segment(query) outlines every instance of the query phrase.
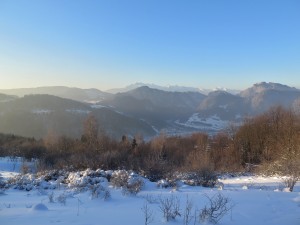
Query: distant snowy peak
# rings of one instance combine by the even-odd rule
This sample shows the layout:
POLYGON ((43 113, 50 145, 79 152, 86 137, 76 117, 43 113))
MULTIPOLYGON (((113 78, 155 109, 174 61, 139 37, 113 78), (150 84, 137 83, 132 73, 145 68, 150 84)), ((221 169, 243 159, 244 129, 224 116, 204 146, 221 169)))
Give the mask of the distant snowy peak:
POLYGON ((225 91, 232 94, 236 94, 240 93, 240 90, 230 89, 222 87, 217 87, 212 89, 206 88, 189 87, 185 86, 174 85, 162 86, 154 84, 145 83, 139 82, 137 82, 137 83, 129 85, 124 88, 112 89, 107 91, 107 92, 112 93, 122 93, 126 92, 142 87, 146 86, 152 89, 155 89, 170 92, 199 92, 205 95, 207 95, 211 92, 218 91, 225 91))
POLYGON ((300 90, 289 86, 277 83, 268 82, 262 82, 254 84, 252 87, 251 87, 241 92, 240 95, 243 97, 252 97, 257 94, 272 90, 277 91, 284 91, 288 92, 289 91, 293 91, 300 92, 300 90))
POLYGON ((126 92, 142 87, 146 86, 152 89, 154 89, 171 92, 201 92, 201 90, 197 88, 191 87, 180 86, 176 85, 162 86, 154 84, 153 84, 138 82, 137 83, 129 85, 124 88, 121 88, 108 90, 109 93, 122 93, 126 92))
POLYGON ((235 95, 240 93, 241 91, 242 90, 230 89, 222 87, 215 87, 217 88, 209 89, 205 89, 201 88, 199 89, 201 93, 207 95, 212 92, 221 91, 229 93, 235 95))
POLYGON ((106 105, 111 105, 117 108, 120 107, 124 109, 120 111, 134 110, 140 112, 143 105, 146 108, 144 108, 147 112, 151 107, 151 112, 155 111, 159 114, 165 114, 161 112, 162 109, 166 110, 166 113, 173 112, 173 114, 178 110, 181 112, 188 110, 191 114, 206 96, 198 92, 172 92, 155 89, 147 86, 142 86, 127 92, 115 94, 114 98, 106 101, 106 105))
POLYGON ((211 92, 207 95, 212 97, 215 96, 231 96, 232 94, 226 91, 222 90, 216 90, 211 92))

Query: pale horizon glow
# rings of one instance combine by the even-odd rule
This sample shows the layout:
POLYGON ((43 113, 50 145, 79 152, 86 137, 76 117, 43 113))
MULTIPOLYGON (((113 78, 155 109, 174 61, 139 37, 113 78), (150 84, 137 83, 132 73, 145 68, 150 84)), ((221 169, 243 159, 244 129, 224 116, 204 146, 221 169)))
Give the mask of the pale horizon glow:
POLYGON ((139 82, 167 86, 181 86, 211 89, 219 87, 242 90, 262 81, 280 83, 293 87, 300 88, 300 2, 296 0, 261 0, 203 1, 196 1, 183 2, 178 0, 154 1, 129 0, 125 1, 106 1, 48 0, 16 1, 2 0, 0 6, 0 89, 27 88, 46 86, 63 86, 83 88, 96 88, 104 91, 114 88, 121 88, 139 82))

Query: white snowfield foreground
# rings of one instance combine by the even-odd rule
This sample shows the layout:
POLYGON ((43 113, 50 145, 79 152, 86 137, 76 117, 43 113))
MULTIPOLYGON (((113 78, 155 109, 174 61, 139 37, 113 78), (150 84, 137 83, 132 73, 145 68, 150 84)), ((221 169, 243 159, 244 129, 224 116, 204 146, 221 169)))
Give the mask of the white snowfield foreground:
MULTIPOLYGON (((144 185, 141 191, 136 195, 125 195, 121 188, 113 188, 108 180, 104 177, 104 173, 112 175, 113 171, 97 171, 87 170, 82 172, 70 173, 65 178, 61 184, 63 174, 56 174, 58 179, 53 182, 46 173, 41 177, 36 177, 32 175, 25 176, 23 181, 4 191, 0 192, 0 225, 45 225, 49 224, 74 225, 138 225, 145 224, 145 216, 142 208, 147 205, 153 216, 150 224, 184 224, 183 214, 186 207, 187 199, 192 202, 192 217, 208 203, 208 197, 212 197, 220 193, 229 199, 232 208, 218 223, 222 225, 300 225, 300 188, 298 184, 292 192, 285 192, 281 177, 240 176, 236 177, 225 177, 219 180, 224 184, 223 188, 209 188, 190 186, 181 183, 177 189, 171 188, 160 188, 156 184, 143 178, 144 185), (180 201, 180 209, 181 215, 170 221, 166 222, 160 209, 160 200, 173 197, 180 201), (100 195, 95 195, 91 188, 91 184, 98 184, 111 194, 107 198, 100 195), (26 192, 26 187, 31 190, 26 192), (24 183, 25 188, 21 188, 24 183)), ((17 163, 13 166, 11 161, 4 159, 0 159, 0 181, 4 181, 15 175, 14 170, 18 170, 19 166, 17 163)), ((196 224, 204 224, 199 222, 196 217, 196 224)), ((193 218, 189 224, 194 224, 193 218)))

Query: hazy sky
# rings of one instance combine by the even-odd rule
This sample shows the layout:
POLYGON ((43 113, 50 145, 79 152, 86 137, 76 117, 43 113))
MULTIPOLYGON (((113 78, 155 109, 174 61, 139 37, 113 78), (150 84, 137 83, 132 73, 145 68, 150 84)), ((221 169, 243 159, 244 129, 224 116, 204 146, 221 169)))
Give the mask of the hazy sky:
POLYGON ((105 90, 114 87, 121 87, 137 82, 154 83, 160 85, 178 85, 208 88, 221 86, 229 88, 242 89, 262 81, 282 83, 300 88, 300 0, 190 0, 186 1, 180 0, 79 0, 0 0, 0 88, 30 87, 60 85, 88 88, 93 87, 105 90))

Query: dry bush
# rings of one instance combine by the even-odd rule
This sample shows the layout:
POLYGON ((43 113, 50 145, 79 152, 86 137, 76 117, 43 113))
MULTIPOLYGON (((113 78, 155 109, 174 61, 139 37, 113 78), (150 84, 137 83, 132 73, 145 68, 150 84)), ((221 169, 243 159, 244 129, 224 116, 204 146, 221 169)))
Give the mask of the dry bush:
POLYGON ((142 169, 143 171, 143 175, 149 179, 150 181, 155 182, 161 179, 165 178, 166 174, 169 173, 170 169, 166 161, 162 160, 158 154, 157 156, 155 152, 150 155, 144 157, 142 165, 143 165, 142 169))
POLYGON ((203 168, 203 169, 197 172, 197 178, 200 186, 207 187, 215 187, 215 186, 217 182, 217 176, 215 172, 209 168, 203 168))
POLYGON ((52 192, 48 195, 49 203, 54 203, 54 192, 52 192))
POLYGON ((194 186, 200 186, 214 188, 218 182, 216 173, 211 169, 209 168, 204 168, 200 170, 195 172, 189 173, 184 181, 186 184, 194 186))
POLYGON ((230 200, 226 197, 219 193, 219 194, 216 195, 212 197, 206 196, 209 201, 208 205, 207 205, 202 209, 200 210, 199 217, 200 222, 204 223, 207 222, 214 224, 217 224, 232 208, 234 206, 230 204, 230 200))
POLYGON ((23 160, 20 170, 22 174, 26 174, 31 172, 31 169, 29 165, 24 161, 23 160))
POLYGON ((298 182, 300 178, 299 176, 295 176, 291 175, 292 176, 286 177, 283 179, 283 182, 285 186, 286 187, 290 189, 288 190, 292 192, 294 188, 295 184, 296 186, 297 180, 298 182))
POLYGON ((160 203, 159 207, 161 211, 163 214, 163 216, 166 221, 167 222, 171 220, 175 220, 177 216, 181 217, 180 208, 180 202, 178 198, 172 195, 170 197, 166 198, 160 198, 160 203))
POLYGON ((193 218, 192 213, 193 208, 193 204, 191 200, 190 200, 187 195, 186 202, 186 203, 183 214, 183 221, 184 223, 182 224, 187 225, 189 225, 191 222, 193 218))
POLYGON ((61 194, 56 198, 57 202, 58 202, 63 205, 66 205, 67 196, 63 193, 64 194, 61 194))
POLYGON ((153 210, 150 209, 148 204, 147 201, 146 201, 141 209, 144 215, 144 225, 148 225, 154 221, 154 215, 153 210))

